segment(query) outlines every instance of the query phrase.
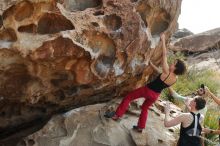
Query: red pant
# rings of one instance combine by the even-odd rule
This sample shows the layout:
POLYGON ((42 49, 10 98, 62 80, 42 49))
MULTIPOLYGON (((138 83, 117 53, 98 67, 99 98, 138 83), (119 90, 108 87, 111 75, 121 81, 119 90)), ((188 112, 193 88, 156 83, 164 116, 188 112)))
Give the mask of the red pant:
POLYGON ((122 117, 123 113, 124 114, 128 107, 130 102, 133 100, 144 97, 145 99, 144 103, 142 105, 142 110, 139 119, 138 123, 138 127, 144 129, 145 127, 148 114, 148 110, 151 105, 157 100, 160 94, 155 92, 147 87, 145 86, 143 87, 141 87, 131 92, 126 96, 125 97, 122 101, 118 107, 116 111, 116 115, 119 117, 122 117))

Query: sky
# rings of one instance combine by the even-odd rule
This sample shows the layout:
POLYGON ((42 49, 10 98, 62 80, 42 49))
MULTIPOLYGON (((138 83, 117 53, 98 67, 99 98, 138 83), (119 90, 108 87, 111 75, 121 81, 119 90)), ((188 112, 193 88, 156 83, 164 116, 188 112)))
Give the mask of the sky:
POLYGON ((179 28, 186 28, 196 34, 202 32, 219 27, 220 27, 220 0, 182 0, 181 13, 178 20, 179 24, 179 28))

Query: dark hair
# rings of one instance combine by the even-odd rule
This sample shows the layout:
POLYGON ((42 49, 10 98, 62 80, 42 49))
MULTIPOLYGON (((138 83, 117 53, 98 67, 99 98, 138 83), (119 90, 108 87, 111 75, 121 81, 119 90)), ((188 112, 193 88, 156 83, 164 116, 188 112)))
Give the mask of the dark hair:
POLYGON ((187 70, 186 65, 184 61, 179 59, 176 59, 176 61, 174 73, 177 75, 183 75, 186 71, 187 70))
POLYGON ((206 104, 206 100, 202 97, 199 96, 194 99, 194 100, 196 103, 196 107, 194 107, 198 110, 200 110, 204 108, 206 104))

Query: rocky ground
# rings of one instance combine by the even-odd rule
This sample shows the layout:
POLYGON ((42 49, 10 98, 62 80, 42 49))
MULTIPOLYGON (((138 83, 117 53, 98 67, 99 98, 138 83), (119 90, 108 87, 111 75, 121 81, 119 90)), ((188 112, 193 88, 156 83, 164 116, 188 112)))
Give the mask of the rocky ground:
MULTIPOLYGON (((165 128, 163 124, 164 114, 163 115, 164 105, 166 103, 160 100, 150 109, 146 128, 142 134, 136 132, 132 130, 132 126, 136 125, 140 111, 140 107, 143 100, 139 100, 131 104, 131 105, 128 111, 120 121, 114 121, 103 117, 104 112, 108 109, 115 109, 120 101, 121 100, 115 100, 104 104, 100 104, 83 107, 76 109, 70 111, 64 114, 55 116, 39 131, 29 136, 23 140, 17 145, 22 146, 86 146, 175 146, 176 140, 175 133, 177 128, 165 128)), ((179 108, 174 105, 172 105, 171 117, 175 116, 181 112, 179 108)))

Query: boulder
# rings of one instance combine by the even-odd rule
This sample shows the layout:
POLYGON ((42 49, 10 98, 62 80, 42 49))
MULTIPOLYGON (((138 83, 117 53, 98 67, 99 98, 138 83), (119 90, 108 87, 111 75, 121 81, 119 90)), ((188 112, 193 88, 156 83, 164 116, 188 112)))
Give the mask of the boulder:
POLYGON ((152 68, 147 65, 150 58, 156 65, 160 65, 162 52, 159 34, 165 32, 168 39, 176 29, 178 17, 180 13, 181 4, 181 0, 125 0, 121 1, 117 0, 10 0, 0 1, 0 112, 0 140, 8 137, 13 134, 40 123, 37 121, 45 121, 54 114, 68 111, 68 110, 87 105, 104 102, 112 99, 146 83, 149 77, 153 72, 152 68))
POLYGON ((181 29, 178 29, 172 36, 173 39, 177 39, 185 37, 191 35, 193 35, 193 33, 189 30, 185 28, 181 29))
POLYGON ((197 52, 206 51, 210 49, 211 48, 219 48, 220 40, 220 28, 216 28, 216 29, 211 30, 201 33, 184 37, 179 39, 174 40, 170 42, 169 47, 171 50, 178 51, 182 51, 197 52))

